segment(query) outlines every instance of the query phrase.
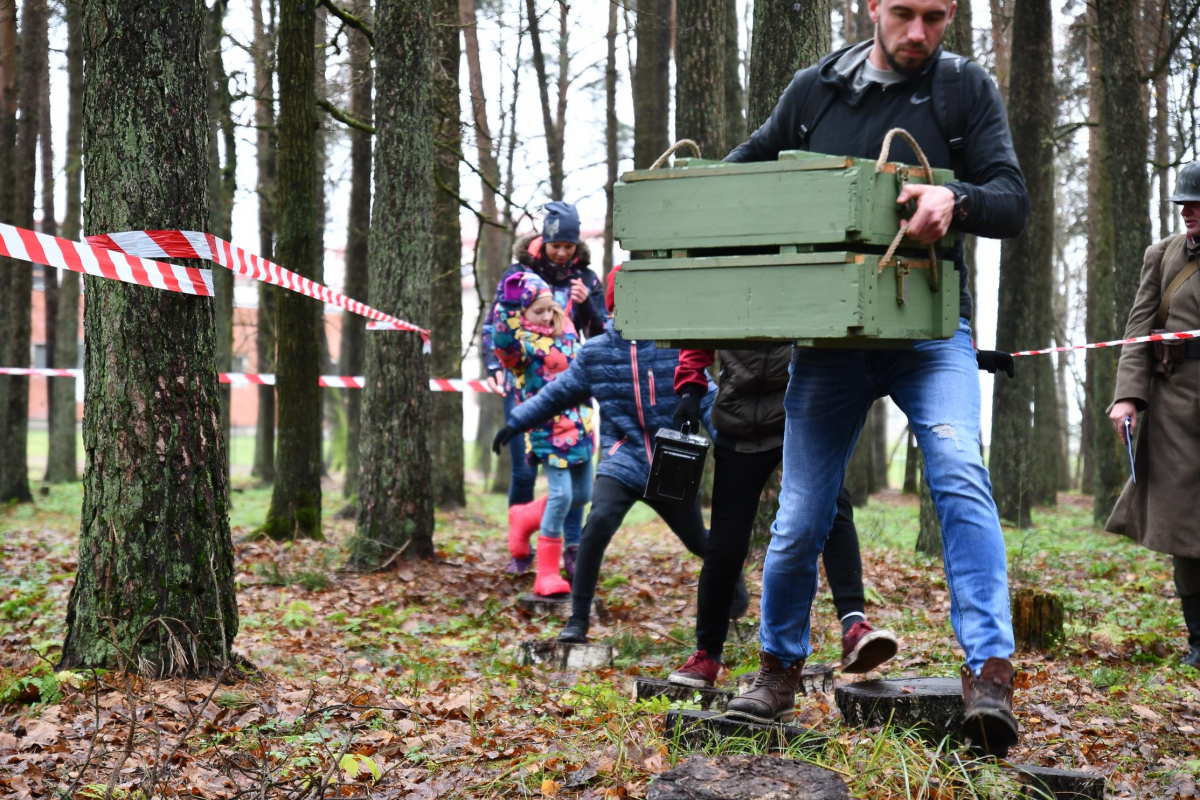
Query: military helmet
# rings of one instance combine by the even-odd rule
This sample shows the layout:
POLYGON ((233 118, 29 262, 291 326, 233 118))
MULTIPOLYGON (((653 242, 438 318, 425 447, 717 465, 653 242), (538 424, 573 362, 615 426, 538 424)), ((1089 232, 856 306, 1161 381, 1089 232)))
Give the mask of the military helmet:
POLYGON ((1178 205, 1187 202, 1200 202, 1200 160, 1195 160, 1181 166, 1177 171, 1177 177, 1175 191, 1170 200, 1178 205))

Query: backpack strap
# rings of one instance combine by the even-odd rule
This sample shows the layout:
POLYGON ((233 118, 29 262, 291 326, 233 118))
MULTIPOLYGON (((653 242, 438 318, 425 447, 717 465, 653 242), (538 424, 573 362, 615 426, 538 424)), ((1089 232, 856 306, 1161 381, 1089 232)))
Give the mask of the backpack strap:
POLYGON ((967 104, 964 97, 966 80, 964 75, 968 59, 963 56, 943 52, 936 66, 936 90, 933 94, 934 111, 940 128, 950 150, 952 168, 958 178, 964 152, 967 121, 967 104))
MULTIPOLYGON (((1174 294, 1200 267, 1197 259, 1192 259, 1175 277, 1167 287, 1163 294, 1156 316, 1156 329, 1162 329, 1168 317, 1170 304, 1174 294)), ((1186 239, 1185 235, 1180 235, 1167 249, 1164 253, 1162 260, 1164 264, 1181 250, 1186 239)))
POLYGON ((799 132, 802 149, 808 150, 812 134, 821 119, 832 104, 836 97, 836 89, 826 86, 815 73, 813 83, 808 92, 801 110, 799 132))

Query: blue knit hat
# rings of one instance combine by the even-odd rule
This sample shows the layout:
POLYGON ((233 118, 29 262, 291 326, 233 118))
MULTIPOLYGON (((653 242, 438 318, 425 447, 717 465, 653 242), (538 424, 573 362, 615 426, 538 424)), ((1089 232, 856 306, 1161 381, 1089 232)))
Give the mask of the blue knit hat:
POLYGON ((575 206, 569 203, 554 200, 546 205, 546 215, 543 222, 542 233, 543 243, 553 243, 557 242, 578 244, 580 232, 580 220, 575 206))

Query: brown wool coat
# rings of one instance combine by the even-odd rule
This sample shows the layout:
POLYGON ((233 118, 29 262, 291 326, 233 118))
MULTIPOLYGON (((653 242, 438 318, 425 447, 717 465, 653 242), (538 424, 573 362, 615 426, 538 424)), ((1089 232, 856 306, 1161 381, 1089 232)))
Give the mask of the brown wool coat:
MULTIPOLYGON (((1151 343, 1122 347, 1113 400, 1132 399, 1139 409, 1135 458, 1137 485, 1128 480, 1105 526, 1106 531, 1122 534, 1157 552, 1200 559, 1200 360, 1188 359, 1174 368, 1169 379, 1154 358, 1151 343)), ((1170 245, 1181 237, 1172 235, 1147 249, 1139 287, 1126 327, 1125 338, 1147 335, 1154 326, 1163 292, 1190 259, 1200 257, 1200 246, 1184 242, 1184 247, 1170 245)), ((1200 274, 1193 275, 1177 289, 1171 301, 1164 329, 1171 331, 1200 330, 1200 274)))

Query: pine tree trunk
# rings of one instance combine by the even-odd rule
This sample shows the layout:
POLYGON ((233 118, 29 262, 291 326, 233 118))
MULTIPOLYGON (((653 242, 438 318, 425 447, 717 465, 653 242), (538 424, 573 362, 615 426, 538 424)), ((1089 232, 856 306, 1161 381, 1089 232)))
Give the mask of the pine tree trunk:
POLYGON ((889 483, 888 466, 888 444, 887 413, 888 407, 885 399, 879 399, 873 405, 870 413, 873 437, 872 438, 872 464, 873 468, 870 492, 874 493, 887 488, 889 483))
MULTIPOLYGON (((87 276, 85 308, 86 352, 85 448, 87 457, 79 548, 82 554, 69 602, 62 668, 127 666, 153 675, 212 675, 228 662, 238 623, 226 497, 225 454, 218 429, 214 301, 87 276)), ((84 5, 86 107, 83 151, 87 154, 86 230, 202 229, 206 222, 207 79, 203 57, 204 5, 198 0, 173 0, 141 5, 97 0, 84 5)))
POLYGON ((672 0, 638 0, 636 37, 637 47, 637 61, 632 83, 635 122, 634 127, 634 169, 646 169, 670 146, 669 135, 670 92, 669 81, 671 54, 671 29, 670 16, 672 0))
MULTIPOLYGON (((1054 270, 1054 206, 1053 127, 1055 115, 1053 75, 1052 13, 1049 0, 1025 0, 1017 5, 1013 28, 1013 68, 1008 108, 1016 154, 1027 180, 1030 203, 1030 223, 1020 237, 1002 243, 997 334, 997 348, 1006 351, 1046 347, 1052 336, 1053 317, 1051 299, 1054 270)), ((1057 407, 1052 360, 1043 358, 1021 366, 1014 380, 999 376, 994 383, 993 416, 989 469, 1000 516, 1028 528, 1032 504, 1045 500, 1042 488, 1048 481, 1052 494, 1057 485, 1057 407)))
POLYGON ((607 35, 607 55, 605 77, 606 101, 606 124, 605 131, 607 178, 605 186, 606 204, 604 239, 603 274, 607 275, 612 269, 614 261, 613 211, 614 207, 614 189, 618 174, 618 152, 617 141, 619 124, 616 111, 616 93, 618 76, 616 61, 617 5, 613 2, 609 7, 609 15, 607 35))
MULTIPOLYGON (((380 307, 399 309, 405 318, 420 324, 429 318, 429 292, 433 251, 433 185, 435 118, 432 66, 434 45, 430 0, 379 0, 376 10, 375 45, 378 85, 375 195, 369 251, 371 297, 380 307)), ((429 456, 428 366, 420 337, 405 332, 370 337, 367 341, 360 480, 356 532, 349 545, 351 567, 381 568, 401 552, 410 557, 431 556, 434 523, 429 456)))
MULTIPOLYGON (((319 390, 322 423, 321 450, 321 476, 329 477, 331 469, 340 469, 344 466, 346 434, 343 410, 343 393, 349 390, 326 387, 319 390), (324 446, 324 431, 328 432, 329 446, 324 446)), ((325 237, 328 214, 328 202, 326 190, 326 174, 329 162, 328 149, 329 136, 326 126, 326 114, 317 114, 317 139, 315 177, 315 215, 314 269, 319 277, 324 275, 325 237)), ((328 101, 326 36, 328 31, 329 10, 322 5, 317 11, 314 45, 315 53, 315 98, 328 101)), ((341 370, 333 360, 329 345, 324 307, 321 303, 317 324, 320 355, 320 374, 350 374, 341 370)))
MULTIPOLYGON (((1087 35, 1085 51, 1085 66, 1088 77, 1088 118, 1091 125, 1088 130, 1087 206, 1089 211, 1087 223, 1087 247, 1085 261, 1085 342, 1098 341, 1097 332, 1102 326, 1097 318, 1097 299, 1102 283, 1097 265, 1103 261, 1107 263, 1107 204, 1101 192, 1101 177, 1105 171, 1100 145, 1099 110, 1103 100, 1102 86, 1099 77, 1099 48, 1094 35, 1087 35)), ((1094 495, 1100 479, 1100 466, 1097 460, 1097 421, 1106 435, 1108 428, 1107 414, 1100 411, 1109 405, 1106 399, 1097 408, 1098 358, 1096 350, 1084 350, 1085 378, 1084 414, 1081 427, 1080 492, 1086 495, 1094 495)), ((1087 5, 1085 13, 1085 26, 1090 32, 1095 30, 1095 6, 1087 5)), ((1107 441, 1100 451, 1100 459, 1111 459, 1113 455, 1107 441)))
MULTIPOLYGON (((17 81, 17 37, 16 2, 11 0, 0 5, 0 221, 14 223, 16 167, 15 149, 16 139, 16 115, 18 103, 17 81)), ((0 317, 8 320, 8 302, 17 271, 30 269, 26 264, 0 257, 0 317)), ((0 452, 7 452, 9 392, 15 378, 0 375, 0 452)), ((0 337, 0 366, 28 366, 20 361, 28 358, 27 354, 12 354, 7 337, 0 337)), ((0 484, 3 484, 4 462, 0 456, 0 484)))
POLYGON ((726 156, 725 61, 725 47, 726 3, 733 0, 676 0, 676 78, 675 139, 690 139, 696 142, 704 158, 718 160, 726 156))
POLYGON ((724 31, 724 74, 726 127, 724 136, 726 148, 730 150, 747 139, 747 123, 743 110, 745 101, 741 76, 741 52, 739 40, 739 24, 736 0, 726 0, 725 5, 726 13, 724 31))
MULTIPOLYGON (((77 240, 81 232, 80 222, 82 190, 81 148, 83 113, 83 48, 82 9, 78 3, 67 3, 65 12, 67 31, 68 108, 66 139, 66 198, 61 236, 70 240, 77 240)), ((49 382, 52 401, 46 483, 73 482, 77 480, 76 383, 75 378, 56 378, 49 382)), ((55 328, 55 364, 63 368, 78 367, 78 324, 80 289, 79 273, 63 269, 59 289, 55 328)))
POLYGON ((830 0, 801 4, 783 0, 759 0, 754 7, 754 37, 750 66, 749 129, 754 130, 765 122, 797 70, 815 62, 829 51, 831 45, 830 0))
POLYGON ((915 436, 909 430, 907 434, 905 470, 902 488, 902 494, 918 494, 919 488, 920 455, 915 436))
POLYGON ((928 556, 940 558, 943 554, 943 546, 940 522, 926 478, 923 457, 918 451, 915 470, 917 478, 920 503, 918 536, 915 548, 917 552, 928 556))
POLYGON ((869 5, 867 0, 857 0, 857 6, 855 20, 857 33, 854 41, 859 42, 874 38, 874 24, 870 18, 869 11, 869 5))
MULTIPOLYGON (((563 200, 563 142, 558 135, 556 122, 551 110, 549 91, 549 79, 546 67, 545 53, 542 46, 539 18, 535 0, 526 0, 526 13, 533 53, 533 59, 541 104, 549 173, 551 200, 563 200)), ((565 7, 560 9, 561 19, 565 23, 565 7)), ((471 44, 468 37, 467 43, 469 53, 471 44)), ((560 75, 560 80, 566 76, 560 75)))
MULTIPOLYGON (((276 223, 276 203, 278 134, 275 128, 275 105, 273 77, 275 72, 275 2, 270 2, 271 18, 265 19, 262 14, 262 0, 251 0, 254 29, 254 74, 259 245, 259 255, 273 261, 276 223)), ((274 483, 275 477, 275 434, 276 418, 275 387, 262 385, 257 388, 258 402, 254 458, 251 474, 266 484, 274 483)), ((277 288, 259 281, 256 329, 256 370, 261 373, 274 373, 276 365, 276 346, 275 327, 277 288)))
MULTIPOLYGON (((1149 213, 1149 182, 1145 156, 1149 147, 1148 110, 1139 75, 1141 70, 1138 43, 1138 5, 1136 0, 1100 0, 1096 2, 1100 56, 1100 75, 1105 95, 1101 108, 1102 158, 1108 171, 1100 192, 1107 194, 1111 219, 1103 235, 1112 236, 1108 262, 1097 261, 1097 273, 1106 273, 1101 282, 1111 275, 1110 289, 1097 288, 1097 321, 1105 324, 1096 333, 1114 339, 1123 332, 1138 284, 1145 249, 1152 243, 1149 213)), ((1099 359, 1095 386, 1096 444, 1099 478, 1095 506, 1096 521, 1102 523, 1110 512, 1127 476, 1124 447, 1113 433, 1106 414, 1102 425, 1098 416, 1111 403, 1115 379, 1115 353, 1099 359)))
POLYGON ((873 419, 868 415, 846 468, 844 478, 844 484, 850 495, 852 504, 856 507, 867 506, 874 471, 873 458, 873 419))
POLYGON ((993 59, 996 83, 1003 99, 1007 102, 1009 92, 1013 33, 1012 25, 1016 0, 989 0, 991 24, 993 59))
MULTIPOLYGON (((371 208, 371 183, 372 135, 352 128, 348 133, 351 144, 351 183, 346 255, 345 294, 368 303, 368 279, 367 258, 371 208)), ((371 46, 364 34, 351 30, 346 32, 349 40, 350 112, 353 117, 369 124, 373 122, 373 72, 371 46)), ((362 391, 347 391, 345 406, 347 424, 345 477, 343 491, 346 499, 356 496, 360 461, 359 457, 362 391)), ((360 316, 346 311, 342 318, 340 365, 344 375, 362 375, 364 357, 365 320, 360 316)), ((373 22, 370 0, 357 0, 351 7, 352 13, 369 24, 373 22)), ((457 228, 457 208, 451 211, 457 228)))
MULTIPOLYGON (((323 308, 320 302, 290 291, 276 297, 276 375, 277 423, 276 475, 269 512, 260 532, 274 539, 323 538, 321 523, 321 487, 322 457, 319 335, 323 308)), ((278 67, 280 100, 277 198, 278 238, 275 261, 299 275, 319 281, 322 277, 317 268, 317 135, 314 40, 316 20, 315 7, 300 0, 280 0, 278 67)))
MULTIPOLYGON (((462 328, 462 246, 457 199, 447 192, 434 187, 434 254, 431 284, 431 313, 432 347, 430 367, 435 377, 453 377, 461 374, 462 328)), ((436 180, 456 194, 460 191, 459 164, 456 154, 461 150, 459 66, 461 51, 457 0, 435 0, 435 111, 437 123, 435 134, 437 144, 435 174, 436 180)), ((463 394, 454 392, 436 392, 425 395, 430 398, 430 438, 433 502, 437 507, 451 509, 465 506, 463 418, 463 394)))
MULTIPOLYGON (((40 106, 39 129, 39 144, 42 215, 41 232, 53 236, 58 236, 55 197, 55 166, 53 148, 50 97, 50 78, 49 49, 48 45, 43 51, 39 71, 40 93, 43 101, 40 106)), ((54 368, 59 366, 57 359, 57 321, 59 301, 59 279, 62 274, 71 271, 44 268, 44 308, 43 315, 45 351, 45 367, 54 368)), ((47 379, 48 428, 48 438, 55 438, 55 399, 53 388, 54 379, 47 379)), ((74 366, 73 360, 65 366, 74 366)))

